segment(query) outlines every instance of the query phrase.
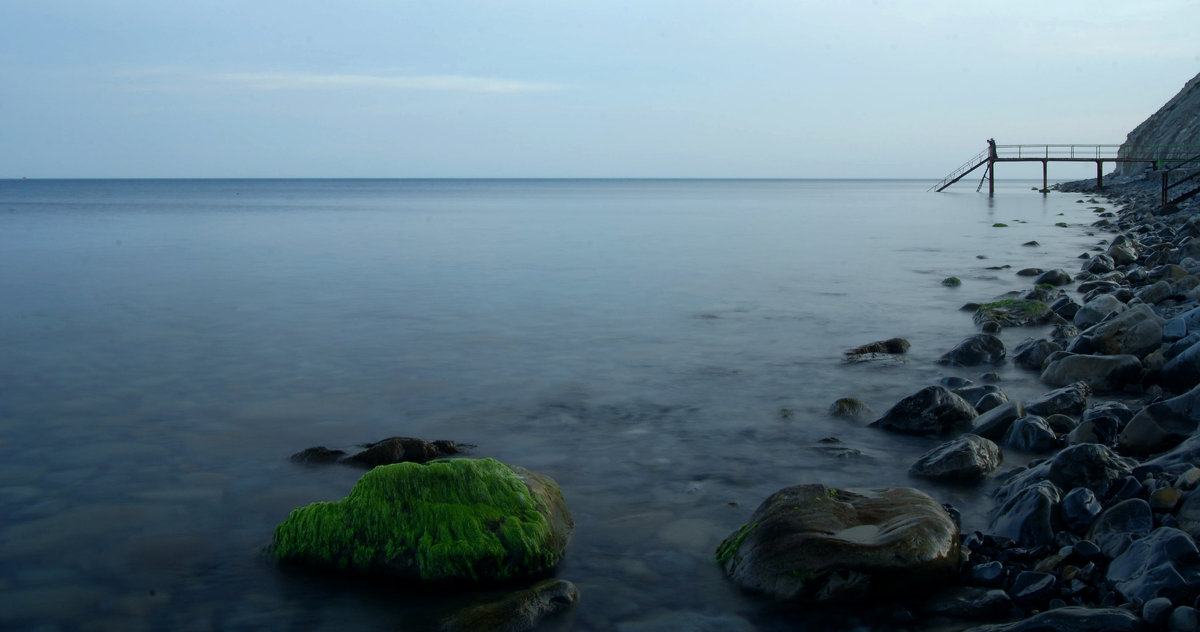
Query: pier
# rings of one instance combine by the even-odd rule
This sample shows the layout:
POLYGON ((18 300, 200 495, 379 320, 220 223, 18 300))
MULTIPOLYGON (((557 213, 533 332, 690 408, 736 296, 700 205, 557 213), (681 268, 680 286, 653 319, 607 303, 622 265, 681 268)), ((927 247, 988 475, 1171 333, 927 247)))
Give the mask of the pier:
MULTIPOLYGON (((1103 189, 1103 171, 1105 163, 1141 162, 1163 174, 1164 203, 1180 201, 1180 197, 1169 201, 1167 194, 1168 182, 1176 166, 1200 166, 1200 147, 1158 145, 1136 146, 1125 146, 1113 144, 1084 145, 1078 144, 1040 144, 998 145, 989 139, 989 147, 973 157, 929 189, 939 193, 981 167, 986 168, 976 191, 981 190, 984 180, 988 182, 989 196, 994 196, 996 164, 1008 162, 1042 162, 1043 192, 1048 189, 1048 167, 1050 162, 1091 162, 1096 164, 1097 186, 1103 189)), ((1190 191, 1186 197, 1194 196, 1198 191, 1190 191)))

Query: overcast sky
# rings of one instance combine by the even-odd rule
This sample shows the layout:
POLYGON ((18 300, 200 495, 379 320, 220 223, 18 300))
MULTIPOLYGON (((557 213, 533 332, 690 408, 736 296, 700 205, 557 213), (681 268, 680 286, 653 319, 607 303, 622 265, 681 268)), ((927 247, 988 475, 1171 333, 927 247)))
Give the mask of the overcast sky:
MULTIPOLYGON (((939 178, 995 139, 1000 143, 1118 143, 1200 71, 1200 3, 1193 0, 1051 1, 1047 0, 849 1, 505 1, 109 0, 5 0, 0 5, 0 177, 868 177, 939 178)), ((1075 174, 1052 168, 1051 177, 1075 174)))

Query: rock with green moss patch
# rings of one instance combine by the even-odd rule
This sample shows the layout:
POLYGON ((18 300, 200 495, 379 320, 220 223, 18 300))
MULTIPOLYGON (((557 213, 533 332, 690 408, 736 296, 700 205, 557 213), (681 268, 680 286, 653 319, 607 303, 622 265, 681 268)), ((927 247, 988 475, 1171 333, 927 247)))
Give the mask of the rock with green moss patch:
POLYGON ((962 285, 962 281, 957 277, 952 276, 946 278, 942 280, 941 284, 948 287, 958 287, 962 285))
POLYGON ((766 499, 746 523, 723 541, 716 551, 717 559, 731 579, 743 587, 784 600, 806 602, 853 602, 866 598, 922 593, 954 579, 959 559, 958 527, 943 507, 923 492, 910 488, 870 489, 836 489, 818 485, 799 485, 780 490, 766 499))
POLYGON ((277 561, 326 569, 388 574, 406 579, 435 583, 498 583, 539 576, 551 571, 561 558, 574 524, 557 484, 548 477, 490 459, 459 459, 435 461, 426 464, 402 463, 377 467, 362 476, 347 497, 339 501, 315 503, 295 510, 275 530, 270 551, 277 561))
POLYGON ((1053 312, 1047 304, 1041 301, 1026 299, 1014 298, 996 301, 980 305, 974 316, 975 323, 980 324, 990 321, 999 323, 1003 326, 1022 326, 1042 324, 1053 318, 1053 312))

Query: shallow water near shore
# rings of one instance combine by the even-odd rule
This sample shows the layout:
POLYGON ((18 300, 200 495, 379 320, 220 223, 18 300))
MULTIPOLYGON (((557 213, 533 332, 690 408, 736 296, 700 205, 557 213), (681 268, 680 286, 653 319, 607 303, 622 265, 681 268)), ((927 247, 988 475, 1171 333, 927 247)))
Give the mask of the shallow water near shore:
MULTIPOLYGON (((810 615, 780 610, 732 587, 713 561, 713 550, 770 492, 801 482, 847 487, 916 486, 963 511, 965 529, 980 528, 990 486, 952 487, 911 479, 906 468, 935 440, 897 436, 826 415, 836 398, 857 396, 881 414, 901 398, 948 374, 974 378, 991 369, 939 367, 937 358, 976 329, 960 305, 1030 286, 1022 267, 1079 269, 1076 257, 1106 236, 1087 234, 1095 215, 1077 194, 1035 194, 1032 182, 1001 182, 993 199, 970 188, 935 195, 920 181, 388 180, 0 181, 0 464, 0 623, 10 629, 422 629, 481 595, 439 598, 389 585, 278 570, 261 554, 274 526, 298 505, 345 497, 361 470, 294 465, 287 456, 309 446, 343 447, 399 434, 475 444, 471 452, 548 474, 560 483, 578 525, 558 575, 580 586, 581 602, 547 629, 604 630, 674 629, 680 621, 722 629, 794 629, 810 615), (907 364, 844 364, 843 350, 896 335, 912 342, 907 364), (949 275, 963 279, 961 288, 940 284, 949 275)), ((1006 364, 997 370, 1011 399, 1045 392, 1033 374, 1006 364)), ((1042 330, 1008 329, 1001 336, 1009 348, 1042 330)), ((1006 470, 1030 458, 1006 453, 1006 470)))

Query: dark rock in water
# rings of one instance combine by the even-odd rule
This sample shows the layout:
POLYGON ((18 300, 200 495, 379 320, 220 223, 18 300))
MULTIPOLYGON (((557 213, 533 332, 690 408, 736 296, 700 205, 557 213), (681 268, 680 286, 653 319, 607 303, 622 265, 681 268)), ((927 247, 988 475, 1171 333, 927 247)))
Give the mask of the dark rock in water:
POLYGON ((1034 283, 1039 284, 1049 284, 1055 286, 1061 286, 1069 284, 1073 281, 1072 277, 1064 270, 1060 268, 1047 271, 1038 276, 1034 283))
POLYGON ((1037 416, 1028 416, 1017 419, 1012 423, 1002 439, 1001 444, 1008 448, 1023 452, 1036 453, 1051 451, 1061 446, 1055 433, 1049 426, 1044 418, 1037 416))
POLYGON ((1031 240, 1022 244, 1022 246, 1029 247, 1036 247, 1040 246, 1040 243, 1035 240, 1031 240))
POLYGON ((1031 268, 1024 268, 1015 273, 1018 276, 1025 276, 1030 277, 1037 276, 1042 274, 1046 271, 1040 268, 1033 267, 1031 268))
POLYGON ((942 280, 941 284, 948 287, 958 287, 962 285, 962 281, 957 277, 952 276, 946 278, 942 280))
POLYGON ((1106 355, 1116 355, 1127 354, 1142 357, 1159 347, 1163 340, 1163 320, 1149 305, 1139 304, 1119 313, 1110 320, 1095 325, 1082 334, 1090 338, 1094 352, 1106 355))
POLYGON ((1054 594, 1057 581, 1056 577, 1051 573, 1030 571, 1023 571, 1017 575, 1012 585, 1008 591, 1013 601, 1019 605, 1027 607, 1037 606, 1046 603, 1054 594))
POLYGON ((871 412, 870 407, 862 401, 855 398, 840 398, 833 403, 829 409, 829 414, 836 417, 855 419, 861 418, 871 412))
POLYGON ((1136 599, 1144 602, 1159 597, 1165 597, 1174 600, 1194 595, 1200 584, 1200 553, 1191 537, 1177 529, 1162 527, 1129 545, 1128 549, 1110 563, 1105 578, 1113 584, 1116 590, 1127 599, 1136 599))
POLYGON ((1200 342, 1192 345, 1171 359, 1162 369, 1160 375, 1160 382, 1166 387, 1179 392, 1189 390, 1200 384, 1200 342))
POLYGON ((927 616, 940 616, 963 620, 982 620, 1002 618, 1011 612, 1012 600, 1004 590, 972 587, 952 587, 938 593, 930 599, 920 604, 920 611, 927 616))
POLYGON ((1113 558, 1123 553, 1132 541, 1149 533, 1154 527, 1153 514, 1148 502, 1139 498, 1131 498, 1115 504, 1103 512, 1093 523, 1086 537, 1097 544, 1106 557, 1113 558))
POLYGON ((441 632, 472 632, 483 630, 506 632, 524 632, 534 630, 546 615, 568 609, 578 600, 579 590, 573 583, 560 579, 546 579, 528 588, 514 592, 499 600, 466 608, 443 621, 441 632))
POLYGON ((782 489, 766 499, 746 523, 723 541, 717 550, 717 559, 731 579, 742 587, 788 601, 813 602, 858 601, 878 596, 911 594, 944 584, 955 578, 959 557, 958 528, 946 510, 923 492, 909 488, 869 489, 836 489, 818 485, 801 485, 782 489))
POLYGON ((1024 408, 1020 402, 1007 402, 980 415, 973 420, 973 433, 985 438, 995 441, 1000 441, 1013 421, 1025 415, 1024 408))
POLYGON ((1200 387, 1195 387, 1186 393, 1177 397, 1145 406, 1133 416, 1120 434, 1118 444, 1124 452, 1132 454, 1149 454, 1165 451, 1177 445, 1186 438, 1194 434, 1200 425, 1200 387))
POLYGON ((929 386, 899 402, 886 412, 884 416, 870 425, 906 434, 943 434, 953 431, 970 429, 972 421, 978 414, 972 405, 942 386, 929 386))
POLYGON ((1123 386, 1140 382, 1144 370, 1141 361, 1135 355, 1068 355, 1048 362, 1040 377, 1043 382, 1055 386, 1064 386, 1077 382, 1085 382, 1093 391, 1100 392, 1120 390, 1123 386))
POLYGON ((1013 359, 1014 363, 1024 368, 1041 371, 1045 361, 1053 352, 1062 350, 1061 346, 1054 342, 1043 339, 1036 339, 1029 338, 1020 343, 1014 350, 1013 359))
POLYGON ((1021 490, 995 509, 989 524, 989 532, 995 535, 1012 539, 1024 546, 1038 546, 1053 543, 1056 531, 1054 522, 1055 510, 1061 499, 1061 491, 1050 481, 1039 481, 1021 490))
POLYGON ((1063 497, 1060 507, 1060 514, 1064 527, 1077 534, 1082 534, 1086 532, 1103 509, 1103 505, 1098 500, 1094 492, 1086 488, 1076 488, 1071 490, 1063 497))
POLYGON ((1085 382, 1080 381, 1045 393, 1034 400, 1025 404, 1025 412, 1031 415, 1048 416, 1054 414, 1078 415, 1086 409, 1091 389, 1085 382))
POLYGON ((861 355, 873 353, 902 354, 906 353, 911 347, 910 342, 902 338, 893 338, 886 340, 872 342, 850 350, 845 351, 845 355, 850 356, 861 355))
POLYGON ((331 449, 324 446, 308 448, 290 456, 291 460, 299 463, 314 464, 323 464, 334 463, 340 460, 347 453, 343 450, 331 449))
POLYGON ((969 337, 960 342, 955 348, 945 354, 939 359, 938 363, 960 366, 976 366, 984 364, 998 364, 1004 361, 1006 352, 1003 342, 997 337, 991 334, 981 333, 969 337))
POLYGON ((973 318, 976 324, 981 324, 986 321, 994 321, 1009 327, 1041 324, 1049 321, 1054 315, 1046 303, 1039 301, 1024 299, 1005 299, 984 304, 979 306, 973 318))
POLYGON ((440 440, 432 442, 410 437, 391 437, 380 441, 364 445, 364 450, 345 459, 346 462, 370 467, 405 462, 423 463, 435 459, 459 453, 458 444, 452 441, 440 440))
POLYGON ((973 481, 986 476, 997 469, 1004 459, 998 446, 990 440, 971 434, 966 434, 938 446, 919 457, 909 470, 911 474, 927 478, 955 481, 973 481))
POLYGON ((1011 623, 980 626, 971 628, 965 632, 1097 632, 1102 630, 1106 632, 1142 632, 1145 624, 1140 617, 1130 611, 1119 608, 1090 608, 1069 606, 1045 611, 1026 619, 1011 623))

